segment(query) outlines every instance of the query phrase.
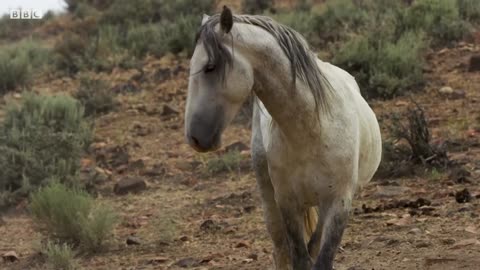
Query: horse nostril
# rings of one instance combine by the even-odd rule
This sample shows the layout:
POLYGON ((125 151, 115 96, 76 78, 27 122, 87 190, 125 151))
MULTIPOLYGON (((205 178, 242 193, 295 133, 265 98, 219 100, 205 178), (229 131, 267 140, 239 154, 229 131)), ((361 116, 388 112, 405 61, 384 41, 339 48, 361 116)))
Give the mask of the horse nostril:
POLYGON ((192 142, 196 145, 194 146, 199 146, 199 143, 198 139, 193 136, 191 136, 192 142))

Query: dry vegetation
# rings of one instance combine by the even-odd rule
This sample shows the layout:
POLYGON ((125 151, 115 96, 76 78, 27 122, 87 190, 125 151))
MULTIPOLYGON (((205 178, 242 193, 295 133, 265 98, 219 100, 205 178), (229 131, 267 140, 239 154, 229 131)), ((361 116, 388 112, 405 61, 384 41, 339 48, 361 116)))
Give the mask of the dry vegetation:
POLYGON ((12 21, 5 17, 0 20, 0 211, 0 269, 268 269, 272 266, 271 245, 263 223, 261 207, 249 161, 249 107, 245 107, 224 136, 225 147, 218 152, 205 155, 195 154, 183 141, 183 116, 188 76, 188 57, 192 51, 193 36, 203 13, 212 13, 225 3, 252 13, 269 15, 301 32, 323 59, 337 64, 355 76, 381 124, 384 142, 384 158, 375 179, 358 195, 352 217, 336 261, 337 269, 477 269, 480 262, 480 189, 478 185, 480 178, 480 72, 474 63, 480 61, 480 3, 476 0, 417 0, 411 1, 365 0, 312 1, 114 0, 104 1, 68 0, 68 14, 50 14, 41 21, 12 21))

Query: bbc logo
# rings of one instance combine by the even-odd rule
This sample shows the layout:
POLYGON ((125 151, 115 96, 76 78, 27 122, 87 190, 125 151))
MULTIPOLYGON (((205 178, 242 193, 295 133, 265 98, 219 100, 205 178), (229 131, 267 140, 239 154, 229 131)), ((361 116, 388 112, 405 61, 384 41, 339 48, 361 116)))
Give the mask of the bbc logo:
POLYGON ((10 12, 10 19, 42 19, 43 17, 43 12, 39 10, 33 9, 11 9, 10 12))

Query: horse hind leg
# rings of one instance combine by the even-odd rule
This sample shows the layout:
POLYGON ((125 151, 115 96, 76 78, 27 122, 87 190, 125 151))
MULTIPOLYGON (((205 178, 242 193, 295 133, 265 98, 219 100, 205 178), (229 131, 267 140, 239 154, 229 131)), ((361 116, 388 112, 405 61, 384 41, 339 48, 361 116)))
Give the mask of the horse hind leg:
POLYGON ((314 270, 333 270, 333 263, 335 255, 340 245, 345 228, 347 224, 350 206, 350 200, 343 199, 341 200, 337 200, 330 204, 327 211, 322 225, 317 227, 317 229, 321 229, 321 237, 319 254, 313 267, 314 270))

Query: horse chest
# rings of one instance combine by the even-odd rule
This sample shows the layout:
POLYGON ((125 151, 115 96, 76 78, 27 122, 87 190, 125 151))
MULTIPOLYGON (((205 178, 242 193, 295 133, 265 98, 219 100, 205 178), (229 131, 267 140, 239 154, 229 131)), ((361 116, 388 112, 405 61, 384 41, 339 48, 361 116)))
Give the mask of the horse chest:
POLYGON ((269 170, 271 181, 278 199, 285 199, 306 206, 315 206, 321 198, 325 198, 331 196, 339 187, 342 183, 333 181, 335 179, 329 176, 330 172, 326 166, 321 157, 302 153, 301 155, 292 153, 281 149, 277 149, 267 154, 268 158, 269 170))

